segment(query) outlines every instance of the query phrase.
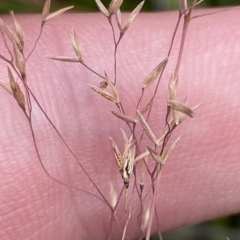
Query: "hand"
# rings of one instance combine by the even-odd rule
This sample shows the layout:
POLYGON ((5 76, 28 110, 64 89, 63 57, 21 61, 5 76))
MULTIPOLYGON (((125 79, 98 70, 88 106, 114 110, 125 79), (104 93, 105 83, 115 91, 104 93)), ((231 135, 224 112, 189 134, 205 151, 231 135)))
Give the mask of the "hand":
MULTIPOLYGON (((240 208, 239 201, 240 135, 238 134, 240 126, 240 73, 239 66, 240 54, 239 10, 234 10, 194 20, 190 25, 179 77, 179 92, 182 99, 187 95, 189 107, 201 103, 194 118, 186 120, 176 134, 186 133, 164 166, 160 187, 157 207, 162 232, 217 217, 239 212, 240 208)), ((111 32, 106 20, 97 14, 66 15, 47 24, 43 31, 43 35, 34 53, 27 63, 28 84, 46 112, 85 168, 109 200, 109 182, 113 181, 118 192, 123 184, 117 169, 109 139, 109 135, 120 142, 120 127, 127 129, 124 124, 114 118, 109 110, 114 110, 111 103, 102 99, 86 85, 89 84, 98 85, 101 80, 81 65, 51 61, 45 55, 58 55, 75 56, 64 27, 68 29, 74 26, 82 43, 84 60, 96 71, 102 74, 104 70, 111 73, 113 68, 112 58, 113 46, 111 32)), ((106 239, 110 213, 108 208, 100 201, 91 196, 64 186, 50 179, 40 165, 33 142, 29 125, 22 111, 11 96, 5 90, 1 90, 0 167, 1 171, 0 186, 0 240, 49 239, 106 239)), ((134 106, 140 95, 140 84, 148 73, 166 56, 177 18, 177 13, 141 14, 120 43, 118 57, 118 82, 125 109, 131 114, 134 110, 134 106)), ((33 101, 33 124, 40 155, 46 168, 52 176, 67 184, 95 193, 96 191, 33 101)), ((159 128, 163 123, 167 83, 173 70, 177 54, 175 49, 172 54, 158 93, 151 124, 159 128)), ((40 20, 37 15, 29 16, 25 15, 18 18, 24 28, 26 37, 26 52, 30 51, 39 31, 40 20)), ((135 217, 128 233, 129 238, 136 237, 137 231, 135 217)), ((6 64, 1 61, 1 80, 8 82, 6 64)), ((124 203, 122 202, 118 211, 120 223, 124 224, 124 203)), ((113 230, 113 239, 119 239, 121 232, 113 230)), ((6 49, 1 41, 1 50, 6 49)))

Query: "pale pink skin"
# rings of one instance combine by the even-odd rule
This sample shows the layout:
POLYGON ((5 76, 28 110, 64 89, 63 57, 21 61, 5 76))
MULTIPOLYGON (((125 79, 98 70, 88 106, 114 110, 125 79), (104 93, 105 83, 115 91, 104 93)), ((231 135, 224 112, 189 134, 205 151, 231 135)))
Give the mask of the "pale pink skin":
MULTIPOLYGON (((157 208, 160 221, 161 232, 219 217, 239 212, 240 208, 239 174, 240 166, 240 104, 240 67, 240 46, 239 9, 194 20, 190 26, 179 76, 179 100, 183 100, 187 94, 190 107, 202 103, 193 119, 187 119, 173 136, 172 140, 185 131, 184 136, 164 167, 157 200, 157 208)), ((28 81, 30 87, 50 117, 104 194, 109 200, 109 182, 113 181, 118 193, 123 183, 117 169, 108 136, 113 137, 120 146, 122 143, 120 127, 128 131, 127 127, 112 115, 109 110, 116 110, 112 103, 103 99, 89 88, 87 84, 98 85, 101 80, 80 65, 53 61, 45 58, 46 55, 54 55, 75 56, 65 29, 69 30, 74 26, 82 42, 84 61, 101 74, 105 69, 112 79, 112 53, 113 49, 112 36, 106 19, 101 14, 74 14, 63 16, 47 24, 36 50, 27 65, 28 81)), ((28 123, 22 111, 11 96, 5 90, 1 90, 0 156, 1 162, 0 193, 0 240, 53 239, 63 240, 70 239, 106 239, 109 223, 110 211, 102 202, 88 195, 65 187, 51 180, 42 169, 35 151, 28 123)), ((129 115, 133 115, 135 104, 139 97, 141 89, 140 84, 146 76, 166 55, 177 18, 177 13, 158 13, 156 14, 142 14, 133 24, 120 44, 118 58, 118 86, 123 105, 129 115)), ((66 183, 95 193, 96 191, 49 125, 34 103, 33 122, 36 136, 43 162, 51 175, 66 183)), ((162 81, 150 123, 155 132, 160 133, 163 126, 166 107, 166 92, 167 84, 176 62, 178 45, 175 46, 162 81)), ((28 53, 38 35, 41 16, 17 16, 25 31, 25 48, 28 53)), ((127 235, 132 238, 138 235, 135 216, 127 235)), ((6 64, 1 61, 1 80, 7 81, 6 64)), ((122 200, 118 213, 119 221, 123 227, 124 212, 122 200)), ((114 227, 113 239, 119 239, 121 232, 114 227)), ((1 51, 5 56, 3 44, 1 40, 1 51)), ((152 232, 158 231, 155 223, 152 232)), ((10 24, 10 18, 3 18, 10 24)), ((145 96, 150 96, 151 88, 145 96)), ((134 203, 138 200, 135 196, 134 203)))

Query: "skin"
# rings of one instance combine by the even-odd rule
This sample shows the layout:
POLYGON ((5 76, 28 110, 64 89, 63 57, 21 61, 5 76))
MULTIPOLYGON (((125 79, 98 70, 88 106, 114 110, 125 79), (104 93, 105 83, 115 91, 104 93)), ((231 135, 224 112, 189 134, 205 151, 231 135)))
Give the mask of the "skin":
MULTIPOLYGON (((184 136, 164 167, 156 201, 161 230, 162 232, 239 212, 240 208, 239 174, 240 162, 239 133, 240 114, 239 106, 240 72, 239 68, 240 52, 239 9, 194 20, 190 25, 179 75, 179 88, 178 99, 182 100, 188 95, 188 106, 194 106, 201 103, 193 119, 187 119, 173 135, 172 141, 184 131, 184 136)), ((64 27, 68 30, 73 26, 82 41, 84 61, 101 74, 105 70, 112 79, 112 54, 113 50, 112 37, 106 19, 100 14, 67 14, 46 24, 37 48, 27 64, 28 83, 40 103, 105 196, 110 199, 109 181, 113 181, 116 191, 120 191, 123 183, 117 169, 109 139, 109 135, 122 147, 121 128, 128 130, 126 126, 112 115, 109 110, 117 110, 110 102, 103 99, 89 88, 86 84, 99 85, 100 79, 80 65, 53 61, 45 58, 46 55, 75 56, 64 27)), ((110 211, 102 202, 91 196, 54 182, 43 170, 36 153, 28 123, 22 111, 11 96, 5 90, 1 90, 0 157, 0 240, 25 239, 106 239, 109 225, 110 211)), ((140 84, 151 70, 166 56, 173 30, 177 20, 177 13, 157 13, 155 14, 142 14, 133 24, 120 44, 118 59, 118 87, 124 108, 129 115, 133 115, 136 103, 141 93, 140 84)), ((41 157, 45 166, 50 174, 64 183, 96 193, 96 191, 78 165, 57 136, 37 106, 33 103, 33 125, 41 157)), ((164 122, 167 84, 176 63, 178 44, 177 40, 160 86, 152 114, 150 125, 156 133, 161 133, 164 122)), ((29 52, 38 34, 41 16, 18 16, 25 31, 25 51, 29 52)), ((136 218, 134 215, 128 234, 130 239, 137 236, 136 218)), ((124 201, 121 201, 117 214, 121 227, 124 223, 124 201)), ((1 62, 1 80, 8 81, 5 62, 1 62)), ((114 226, 112 239, 120 239, 121 232, 114 226)), ((144 102, 151 96, 152 88, 145 95, 144 102)), ((5 49, 1 40, 2 55, 7 56, 5 49)), ((153 232, 157 232, 157 226, 154 222, 153 232)), ((3 21, 10 22, 9 17, 4 17, 3 21)), ((150 178, 146 178, 146 187, 150 178)), ((138 200, 135 195, 133 202, 138 200)))

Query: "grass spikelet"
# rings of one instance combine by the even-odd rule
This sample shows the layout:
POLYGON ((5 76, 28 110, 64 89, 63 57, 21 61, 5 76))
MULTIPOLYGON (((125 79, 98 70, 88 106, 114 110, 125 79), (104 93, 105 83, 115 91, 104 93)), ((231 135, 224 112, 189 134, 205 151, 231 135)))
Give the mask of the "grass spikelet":
POLYGON ((149 110, 153 103, 153 98, 151 98, 150 102, 143 108, 140 110, 140 113, 143 115, 149 110))
POLYGON ((2 28, 6 34, 13 44, 17 45, 18 48, 21 52, 23 47, 20 40, 17 34, 13 31, 12 30, 1 18, 0 20, 0 24, 2 28))
POLYGON ((73 8, 75 6, 68 6, 70 7, 66 7, 54 12, 47 15, 43 20, 43 22, 46 22, 55 18, 61 15, 65 12, 73 8))
POLYGON ((137 115, 139 119, 146 134, 149 138, 154 144, 157 144, 157 140, 154 134, 144 118, 140 112, 141 111, 137 111, 137 115))
POLYGON ((121 11, 119 8, 116 13, 116 17, 117 23, 118 26, 120 31, 122 32, 122 22, 121 11))
POLYGON ((126 22, 124 26, 123 26, 121 31, 124 33, 127 31, 130 26, 141 10, 143 6, 145 1, 142 1, 132 12, 126 22))
POLYGON ((6 83, 2 81, 0 81, 0 86, 4 89, 11 95, 13 95, 12 91, 8 83, 6 83))
POLYGON ((74 28, 73 28, 70 34, 70 38, 72 43, 72 45, 77 57, 78 57, 79 61, 79 62, 83 62, 82 57, 82 51, 80 43, 75 31, 74 28))
POLYGON ((120 119, 126 122, 131 123, 136 123, 137 121, 135 118, 127 116, 126 115, 121 113, 121 112, 112 111, 113 114, 120 119))
POLYGON ((8 67, 8 74, 10 82, 11 89, 13 94, 13 96, 22 110, 25 112, 26 111, 25 104, 25 100, 24 95, 18 84, 15 80, 13 75, 10 69, 8 67))
POLYGON ((66 62, 79 63, 80 62, 78 58, 71 58, 64 56, 46 56, 49 58, 54 60, 66 62))
POLYGON ((14 21, 15 30, 19 40, 20 40, 21 45, 23 48, 24 42, 24 33, 22 28, 20 24, 16 18, 13 11, 10 11, 10 13, 14 21))
POLYGON ((13 45, 14 55, 15 64, 22 76, 25 76, 26 72, 25 65, 25 59, 22 53, 18 47, 17 44, 14 43, 13 45))
POLYGON ((193 117, 194 113, 192 110, 183 104, 176 100, 168 100, 168 106, 172 109, 179 112, 183 113, 189 116, 189 117, 193 117))
POLYGON ((123 0, 112 0, 109 5, 108 11, 109 13, 109 17, 110 17, 115 14, 120 7, 121 7, 123 0))
POLYGON ((182 137, 183 136, 181 136, 177 138, 172 144, 167 151, 163 153, 162 157, 163 161, 163 163, 164 165, 167 159, 175 148, 177 144, 180 140, 182 137))
POLYGON ((91 88, 93 90, 108 100, 113 102, 118 103, 118 99, 117 99, 115 98, 117 97, 113 96, 107 92, 103 90, 102 89, 92 85, 89 85, 91 88))
POLYGON ((43 8, 42 15, 42 20, 44 21, 46 19, 50 12, 51 0, 46 0, 43 8))
POLYGON ((157 79, 157 78, 159 75, 164 69, 165 68, 168 61, 168 57, 167 57, 148 75, 142 83, 142 88, 147 88, 153 84, 157 79))
POLYGON ((152 147, 147 146, 147 148, 151 156, 159 163, 163 165, 164 163, 163 159, 162 158, 158 153, 158 152, 151 148, 152 147))
POLYGON ((109 13, 105 6, 103 4, 100 0, 95 0, 95 2, 97 5, 100 11, 104 16, 108 18, 109 17, 109 13))

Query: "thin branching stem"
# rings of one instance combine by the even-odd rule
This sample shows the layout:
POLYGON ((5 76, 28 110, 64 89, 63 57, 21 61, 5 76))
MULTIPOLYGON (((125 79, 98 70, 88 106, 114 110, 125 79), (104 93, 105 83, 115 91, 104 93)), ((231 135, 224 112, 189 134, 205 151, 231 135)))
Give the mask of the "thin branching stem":
POLYGON ((111 212, 109 225, 108 236, 108 238, 106 239, 111 240, 112 238, 112 227, 114 219, 114 214, 115 214, 112 210, 111 212))
POLYGON ((147 227, 146 240, 150 240, 152 225, 154 215, 156 200, 157 190, 159 189, 158 185, 159 185, 160 178, 161 178, 162 169, 160 166, 160 171, 158 173, 157 179, 156 179, 154 187, 154 191, 153 196, 151 202, 150 211, 150 215, 147 227))
POLYGON ((119 38, 115 45, 114 54, 114 85, 116 85, 117 81, 117 54, 118 46, 121 40, 124 35, 122 34, 120 34, 119 38))
POLYGON ((26 63, 36 48, 37 45, 42 35, 44 24, 46 22, 42 22, 41 25, 40 31, 38 36, 34 44, 33 48, 28 55, 26 59, 26 63))
POLYGON ((155 210, 155 216, 157 221, 157 225, 158 227, 157 226, 158 231, 158 235, 160 240, 163 240, 161 232, 160 223, 157 211, 156 206, 155 207, 154 212, 155 210))
POLYGON ((115 47, 117 43, 116 41, 116 37, 114 28, 112 22, 112 17, 109 17, 108 20, 111 27, 113 37, 114 43, 115 47))
POLYGON ((102 75, 98 73, 87 65, 83 62, 79 62, 91 72, 103 79, 104 79, 106 78, 102 75))
POLYGON ((95 182, 93 180, 90 176, 87 171, 81 163, 75 154, 68 145, 65 140, 60 133, 52 121, 46 113, 37 99, 29 87, 26 85, 27 92, 28 90, 30 94, 33 98, 44 115, 50 124, 57 134, 64 144, 68 150, 72 155, 89 180, 91 182, 105 202, 106 205, 111 208, 111 206, 106 198, 102 193, 95 182))
POLYGON ((184 17, 183 31, 182 34, 181 42, 179 50, 178 58, 174 73, 174 76, 178 76, 179 69, 181 64, 181 60, 183 55, 184 46, 186 38, 188 26, 189 26, 190 20, 187 14, 187 16, 184 17))
POLYGON ((49 173, 46 168, 44 164, 43 163, 42 159, 39 152, 38 146, 36 142, 35 134, 33 129, 31 117, 28 116, 26 112, 24 112, 25 115, 27 119, 29 124, 30 130, 32 136, 34 147, 36 151, 36 153, 42 168, 47 175, 49 177, 54 181, 66 187, 77 190, 90 195, 96 198, 104 203, 106 202, 103 199, 96 195, 83 189, 72 186, 69 185, 57 179, 50 174, 49 173))

